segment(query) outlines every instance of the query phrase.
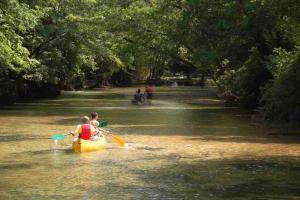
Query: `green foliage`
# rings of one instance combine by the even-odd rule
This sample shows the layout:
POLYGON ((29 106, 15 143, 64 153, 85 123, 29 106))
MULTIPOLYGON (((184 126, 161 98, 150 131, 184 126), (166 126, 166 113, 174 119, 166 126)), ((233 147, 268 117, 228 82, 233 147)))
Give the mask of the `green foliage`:
POLYGON ((39 15, 40 15, 39 10, 33 10, 29 8, 26 4, 21 4, 15 0, 5 0, 0 2, 0 8, 1 6, 0 15, 0 60, 1 68, 13 71, 19 72, 23 70, 23 69, 27 69, 34 65, 37 61, 28 57, 29 53, 28 49, 23 46, 23 38, 21 35, 26 33, 26 31, 33 28, 37 23, 39 15))
POLYGON ((274 52, 270 57, 270 62, 269 60, 268 66, 269 70, 275 78, 277 78, 281 76, 289 70, 291 63, 295 60, 296 56, 297 55, 293 52, 289 52, 284 49, 280 48, 275 48, 273 52, 274 52))
MULTIPOLYGON (((1 100, 0 104, 12 102, 17 98, 45 96, 47 90, 54 95, 61 89, 74 89, 87 86, 87 82, 94 83, 89 85, 97 86, 109 84, 120 85, 126 85, 143 81, 160 81, 160 77, 166 72, 181 73, 190 78, 194 77, 204 82, 206 77, 214 81, 221 91, 227 96, 233 96, 243 107, 255 108, 262 97, 267 112, 273 104, 281 109, 275 97, 279 95, 278 88, 283 88, 287 86, 296 87, 289 83, 286 77, 297 82, 292 75, 291 63, 296 62, 298 48, 300 44, 299 1, 291 0, 280 1, 274 0, 257 1, 249 0, 240 1, 230 0, 191 0, 187 1, 169 0, 152 1, 138 0, 133 1, 129 0, 70 0, 66 1, 56 0, 47 1, 39 0, 1 0, 0 5, 0 90, 1 100), (263 90, 267 83, 269 89, 263 90)), ((290 99, 295 98, 291 92, 290 99)))
POLYGON ((17 96, 17 83, 16 79, 36 65, 38 61, 29 57, 30 52, 28 50, 24 45, 24 39, 22 36, 27 33, 27 31, 33 28, 38 22, 39 17, 41 14, 39 10, 34 10, 30 9, 28 5, 20 3, 15 0, 5 0, 0 2, 0 70, 0 104, 10 104, 14 102, 17 96))
POLYGON ((238 97, 240 106, 250 109, 257 107, 259 102, 262 95, 261 90, 262 88, 272 77, 271 73, 268 70, 260 57, 258 50, 255 48, 251 49, 252 54, 246 62, 241 67, 236 70, 229 69, 225 70, 224 74, 220 76, 217 82, 222 92, 231 99, 230 96, 234 96, 238 97))
POLYGON ((280 51, 276 50, 277 55, 272 57, 272 63, 276 69, 274 70, 276 75, 273 83, 266 87, 264 95, 261 101, 263 105, 262 110, 263 108, 264 114, 266 119, 273 120, 279 120, 289 122, 294 122, 299 123, 300 115, 300 57, 299 50, 293 53, 288 53, 284 51, 280 51))
POLYGON ((258 50, 255 48, 253 49, 252 50, 252 54, 242 67, 243 71, 243 72, 240 77, 238 82, 237 91, 238 96, 240 96, 240 102, 241 106, 248 108, 256 108, 262 95, 261 92, 261 87, 263 87, 272 77, 270 73, 265 66, 263 61, 260 57, 258 50))

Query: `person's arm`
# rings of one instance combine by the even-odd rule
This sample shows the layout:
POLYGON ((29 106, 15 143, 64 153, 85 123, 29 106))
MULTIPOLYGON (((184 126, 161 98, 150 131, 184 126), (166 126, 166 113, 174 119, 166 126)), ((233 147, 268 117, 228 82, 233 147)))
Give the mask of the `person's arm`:
POLYGON ((72 131, 70 132, 74 137, 76 133, 78 136, 79 136, 81 132, 81 125, 78 125, 75 131, 72 131))
POLYGON ((107 131, 103 129, 98 127, 97 130, 99 135, 100 134, 103 138, 105 134, 103 134, 107 132, 107 131))
POLYGON ((91 131, 91 135, 96 135, 97 133, 97 131, 93 125, 90 126, 91 131))

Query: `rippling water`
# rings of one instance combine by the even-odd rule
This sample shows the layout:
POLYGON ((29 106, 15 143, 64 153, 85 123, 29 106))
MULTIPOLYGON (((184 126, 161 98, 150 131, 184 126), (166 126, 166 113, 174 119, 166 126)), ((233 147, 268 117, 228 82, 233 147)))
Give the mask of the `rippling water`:
POLYGON ((56 99, 22 103, 0 110, 0 199, 300 199, 300 151, 299 138, 292 136, 282 136, 280 130, 267 128, 252 120, 251 113, 243 112, 236 108, 225 108, 220 101, 215 98, 214 88, 180 88, 159 88, 151 105, 135 106, 130 104, 131 95, 135 88, 111 89, 96 91, 66 92, 56 99), (128 143, 126 149, 119 148, 110 137, 106 150, 101 152, 76 154, 71 151, 71 136, 55 145, 50 135, 65 133, 75 128, 83 115, 87 115, 96 110, 102 118, 109 121, 109 130, 121 135, 128 143))

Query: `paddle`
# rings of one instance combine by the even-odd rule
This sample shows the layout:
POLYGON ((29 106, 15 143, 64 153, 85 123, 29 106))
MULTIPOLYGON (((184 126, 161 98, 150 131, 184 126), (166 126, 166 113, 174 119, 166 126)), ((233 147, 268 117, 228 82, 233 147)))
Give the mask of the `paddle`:
POLYGON ((112 134, 111 132, 107 130, 101 129, 103 131, 107 133, 112 136, 112 137, 117 144, 121 147, 125 147, 126 142, 125 141, 122 137, 112 134))
POLYGON ((101 120, 98 127, 103 128, 101 127, 106 127, 108 123, 106 120, 101 120))
POLYGON ((102 131, 103 131, 107 133, 112 136, 112 137, 117 144, 122 147, 124 147, 126 143, 124 139, 119 136, 112 134, 110 131, 102 129, 103 128, 107 126, 108 122, 105 120, 101 120, 103 121, 100 121, 98 128, 102 131))
MULTIPOLYGON (((68 135, 73 134, 71 131, 70 133, 66 134, 58 134, 51 137, 53 140, 57 141, 62 140, 68 135)), ((107 121, 103 120, 101 121, 100 122, 99 127, 106 127, 107 125, 107 121)))
POLYGON ((56 141, 62 140, 66 137, 65 136, 72 134, 72 132, 65 134, 58 134, 51 137, 52 139, 56 141))
MULTIPOLYGON (((117 144, 122 147, 124 147, 126 143, 124 139, 119 136, 113 134, 109 131, 102 129, 103 128, 107 126, 108 124, 109 123, 105 120, 101 120, 98 127, 101 131, 105 132, 112 136, 112 137, 117 144)), ((58 134, 51 137, 54 141, 56 141, 63 140, 67 135, 74 134, 71 132, 67 134, 58 134)))

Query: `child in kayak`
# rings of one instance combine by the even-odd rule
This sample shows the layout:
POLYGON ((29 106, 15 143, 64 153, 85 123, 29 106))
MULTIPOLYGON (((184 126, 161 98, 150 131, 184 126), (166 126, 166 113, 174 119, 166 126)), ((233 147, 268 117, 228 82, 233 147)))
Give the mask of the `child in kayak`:
POLYGON ((98 140, 102 138, 103 137, 103 133, 100 131, 98 127, 99 127, 99 120, 98 122, 99 117, 97 112, 92 112, 91 115, 92 119, 90 123, 95 128, 97 133, 93 136, 92 135, 92 140, 98 140))
POLYGON ((95 126, 93 127, 98 127, 99 125, 99 120, 98 122, 99 117, 97 112, 92 112, 91 114, 92 120, 91 121, 91 125, 95 126))
POLYGON ((77 135, 78 133, 78 138, 86 140, 91 140, 93 136, 97 134, 97 131, 94 126, 90 124, 90 122, 89 117, 85 116, 84 116, 82 120, 82 124, 77 126, 77 128, 75 132, 77 135))

